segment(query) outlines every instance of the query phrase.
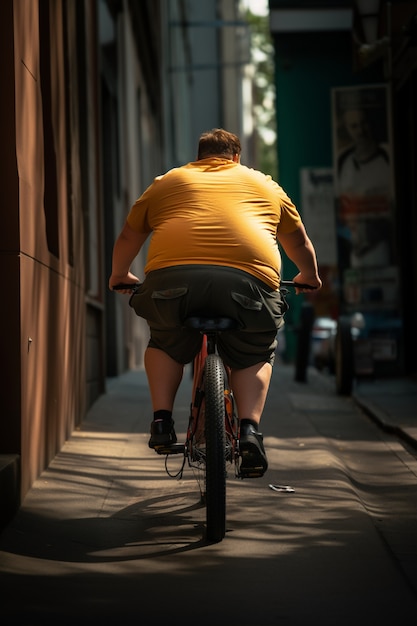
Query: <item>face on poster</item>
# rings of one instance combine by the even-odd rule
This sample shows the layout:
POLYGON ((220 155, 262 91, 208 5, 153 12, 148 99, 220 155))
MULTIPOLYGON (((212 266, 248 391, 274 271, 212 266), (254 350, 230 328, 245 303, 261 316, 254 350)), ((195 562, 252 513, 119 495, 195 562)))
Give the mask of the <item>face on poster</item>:
POLYGON ((333 121, 333 145, 339 263, 341 267, 345 302, 371 308, 375 306, 392 306, 396 297, 391 284, 396 281, 396 270, 393 255, 393 168, 389 122, 388 93, 386 85, 370 85, 334 89, 332 95, 333 121))

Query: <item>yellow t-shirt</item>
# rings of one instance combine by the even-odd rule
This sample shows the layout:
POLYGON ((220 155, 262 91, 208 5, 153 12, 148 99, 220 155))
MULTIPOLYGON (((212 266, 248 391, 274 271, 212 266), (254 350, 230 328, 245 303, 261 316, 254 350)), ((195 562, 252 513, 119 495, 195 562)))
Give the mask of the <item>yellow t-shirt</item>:
POLYGON ((301 221, 296 208, 284 191, 270 176, 223 158, 207 158, 173 169, 158 177, 153 182, 131 208, 127 221, 132 229, 142 233, 152 232, 145 269, 145 273, 166 267, 193 264, 204 264, 234 267, 250 273, 275 289, 279 287, 281 259, 276 240, 277 230, 283 233, 289 233, 297 229, 301 221))

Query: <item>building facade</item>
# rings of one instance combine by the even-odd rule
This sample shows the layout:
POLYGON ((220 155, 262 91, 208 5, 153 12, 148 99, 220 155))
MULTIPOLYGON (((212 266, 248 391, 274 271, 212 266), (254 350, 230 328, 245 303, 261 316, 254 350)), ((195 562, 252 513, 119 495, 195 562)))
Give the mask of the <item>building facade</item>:
MULTIPOLYGON (((2 97, 0 107, 3 200, 1 204, 0 255, 4 280, 4 305, 1 309, 1 345, 6 365, 0 384, 2 412, 0 418, 0 493, 2 500, 0 524, 6 523, 43 469, 47 466, 97 397, 105 392, 107 377, 116 376, 129 368, 141 368, 147 337, 146 323, 132 314, 125 299, 107 290, 113 243, 133 202, 160 172, 194 158, 200 132, 223 124, 239 134, 243 131, 242 79, 248 54, 242 48, 242 23, 239 1, 129 0, 4 0, 0 5, 0 43, 2 55, 2 97)), ((143 275, 145 251, 135 262, 137 275, 143 275)))
POLYGON ((413 239, 416 231, 417 197, 415 181, 417 142, 416 124, 417 62, 417 0, 384 1, 336 0, 326 2, 270 0, 270 28, 274 39, 277 101, 278 155, 281 182, 298 205, 306 222, 312 218, 324 287, 314 303, 318 315, 340 316, 360 312, 365 318, 364 340, 361 344, 361 366, 366 373, 378 376, 413 375, 416 371, 416 296, 413 287, 417 281, 417 256, 413 239), (346 125, 348 111, 352 130, 352 120, 366 119, 367 139, 361 129, 360 148, 365 155, 372 141, 379 144, 374 161, 365 156, 361 162, 354 161, 355 144, 354 133, 349 136, 346 125))

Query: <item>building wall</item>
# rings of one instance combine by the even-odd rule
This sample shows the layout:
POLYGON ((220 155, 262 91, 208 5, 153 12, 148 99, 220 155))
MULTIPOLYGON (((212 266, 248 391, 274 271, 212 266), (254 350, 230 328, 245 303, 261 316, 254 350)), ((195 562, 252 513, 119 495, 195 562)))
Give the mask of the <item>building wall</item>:
POLYGON ((12 266, 14 284, 11 306, 17 313, 19 337, 7 337, 7 351, 19 353, 19 367, 14 372, 13 394, 10 398, 11 410, 0 426, 1 452, 19 455, 21 462, 21 496, 25 494, 34 480, 53 457, 85 410, 84 276, 83 219, 79 206, 80 176, 78 153, 76 93, 70 93, 68 86, 77 82, 77 66, 74 53, 75 31, 71 24, 75 17, 71 5, 66 13, 62 2, 39 4, 26 1, 9 4, 8 26, 14 34, 15 163, 19 194, 2 214, 6 228, 17 219, 19 232, 7 254, 8 263, 12 266), (12 431, 20 436, 8 436, 9 420, 14 421, 12 431))
POLYGON ((0 454, 4 455, 0 462, 3 471, 14 481, 18 481, 19 461, 21 445, 20 438, 21 431, 20 416, 21 408, 20 375, 21 346, 20 335, 20 288, 19 191, 19 184, 16 159, 15 136, 16 115, 15 110, 15 79, 13 17, 13 1, 9 0, 0 4, 0 48, 3 67, 1 78, 2 97, 0 101, 0 135, 2 139, 2 200, 0 204, 0 259, 2 266, 3 283, 2 288, 2 305, 0 309, 0 348, 4 363, 0 384, 0 401, 2 408, 0 415, 0 454))
MULTIPOLYGON (((334 167, 331 143, 332 127, 330 89, 356 85, 383 84, 387 86, 391 106, 389 124, 393 132, 393 154, 395 185, 394 225, 399 272, 399 295, 391 328, 381 326, 381 337, 396 340, 397 356, 385 364, 381 362, 374 367, 376 375, 399 375, 403 373, 415 373, 417 367, 415 345, 416 297, 412 289, 407 291, 406 285, 415 283, 417 262, 413 238, 416 210, 416 188, 414 180, 416 157, 416 88, 417 70, 416 37, 417 3, 413 0, 393 3, 381 2, 375 16, 375 32, 371 41, 366 40, 360 30, 360 21, 357 9, 360 3, 341 0, 313 3, 307 1, 269 0, 271 30, 274 37, 276 77, 279 175, 280 181, 296 203, 300 206, 301 192, 299 171, 304 166, 334 167), (359 51, 361 41, 371 45, 363 58, 359 51), (345 21, 350 13, 350 22, 345 21)), ((292 315, 297 326, 297 311, 294 306, 287 321, 289 328, 292 315)), ((295 344, 293 335, 289 340, 289 345, 295 344)), ((371 329, 377 337, 380 331, 371 329)), ((340 295, 340 303, 343 308, 343 300, 340 295)))
POLYGON ((417 292, 414 286, 417 285, 417 248, 415 244, 415 234, 417 230, 417 189, 416 182, 417 160, 417 0, 409 0, 404 2, 394 3, 385 3, 384 11, 390 11, 390 22, 386 31, 392 42, 391 54, 392 66, 391 90, 392 94, 392 116, 394 144, 396 202, 396 239, 400 268, 401 308, 404 325, 404 366, 406 373, 416 376, 417 368, 417 329, 415 321, 417 317, 417 292))
MULTIPOLYGON (((275 54, 276 112, 278 139, 277 143, 279 171, 279 181, 303 215, 301 179, 303 168, 333 169, 332 140, 331 92, 333 86, 348 84, 354 80, 352 76, 350 47, 351 43, 350 23, 346 18, 346 8, 342 6, 324 7, 329 26, 324 28, 319 16, 316 21, 311 17, 315 10, 309 8, 308 3, 298 2, 294 8, 293 3, 270 0, 270 18, 275 54)), ((314 305, 321 315, 334 315, 337 302, 334 276, 337 268, 324 268, 317 248, 319 263, 324 285, 320 293, 314 299, 314 305)), ((297 332, 306 297, 294 299, 287 316, 285 358, 291 362, 296 358, 297 332)), ((283 253, 283 277, 291 279, 298 270, 283 253)), ((347 3, 329 3, 334 5, 347 3)))
MULTIPOLYGON (((99 2, 99 34, 101 101, 101 153, 103 176, 104 248, 104 274, 103 278, 105 313, 106 376, 114 377, 129 368, 141 368, 148 337, 148 328, 145 321, 136 317, 128 304, 128 298, 109 292, 106 288, 111 269, 112 247, 133 203, 152 181, 154 177, 162 172, 163 148, 161 87, 159 50, 160 30, 159 2, 136 3, 125 0, 112 11, 113 3, 99 2)), ((146 256, 146 245, 131 267, 139 278, 143 279, 146 256)))
MULTIPOLYGON (((2 354, 7 355, 7 368, 0 380, 0 496, 2 500, 0 526, 7 522, 36 479, 48 465, 93 402, 106 390, 106 379, 130 368, 141 368, 148 335, 147 324, 132 313, 126 298, 107 290, 113 244, 131 206, 157 174, 195 157, 199 132, 221 124, 225 92, 219 73, 223 58, 217 30, 217 0, 204 3, 179 0, 103 0, 70 2, 63 0, 5 0, 0 3, 0 48, 3 64, 0 115, 3 201, 0 205, 0 259, 7 306, 0 307, 0 338, 2 354), (192 20, 207 19, 205 50, 199 37, 190 33, 192 20), (214 64, 208 73, 184 65, 214 64), (173 27, 174 20, 185 20, 183 28, 173 27)), ((229 84, 226 97, 235 101, 227 118, 236 130, 242 128, 239 77, 229 84)), ((143 278, 146 247, 134 262, 133 270, 143 278)))
MULTIPOLYGON (((164 42, 162 60, 162 85, 164 101, 164 129, 166 168, 174 167, 196 158, 198 139, 201 133, 214 127, 223 127, 241 136, 245 153, 248 154, 247 145, 250 139, 245 136, 243 121, 244 105, 242 84, 249 56, 247 35, 248 29, 242 18, 242 11, 239 0, 212 0, 205 2, 198 0, 161 0, 162 33, 164 42)), ((246 95, 246 106, 250 109, 252 102, 247 100, 251 95, 250 90, 246 95)))

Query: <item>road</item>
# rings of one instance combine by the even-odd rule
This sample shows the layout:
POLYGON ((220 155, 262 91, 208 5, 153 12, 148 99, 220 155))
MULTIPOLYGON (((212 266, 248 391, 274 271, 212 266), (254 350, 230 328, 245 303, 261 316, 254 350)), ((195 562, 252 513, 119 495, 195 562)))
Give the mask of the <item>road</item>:
MULTIPOLYGON (((292 367, 277 365, 262 425, 270 468, 264 478, 241 481, 228 478, 227 534, 223 543, 207 546, 203 540, 204 510, 199 504, 198 491, 190 469, 181 481, 166 476, 163 459, 147 448, 150 408, 144 373, 130 372, 110 384, 109 392, 94 405, 81 430, 76 431, 45 473, 36 482, 14 522, 0 535, 0 591, 2 598, 0 618, 3 626, 91 625, 144 626, 192 622, 202 626, 304 626, 314 622, 324 626, 385 626, 413 624, 417 615, 417 529, 416 524, 417 459, 399 440, 379 430, 349 398, 337 397, 331 380, 311 370, 307 383, 294 383, 292 367), (270 485, 290 485, 294 492, 276 492, 270 485)), ((185 431, 190 380, 186 376, 179 395, 175 417, 178 434, 185 431)), ((169 463, 174 473, 179 461, 175 456, 169 463)))

